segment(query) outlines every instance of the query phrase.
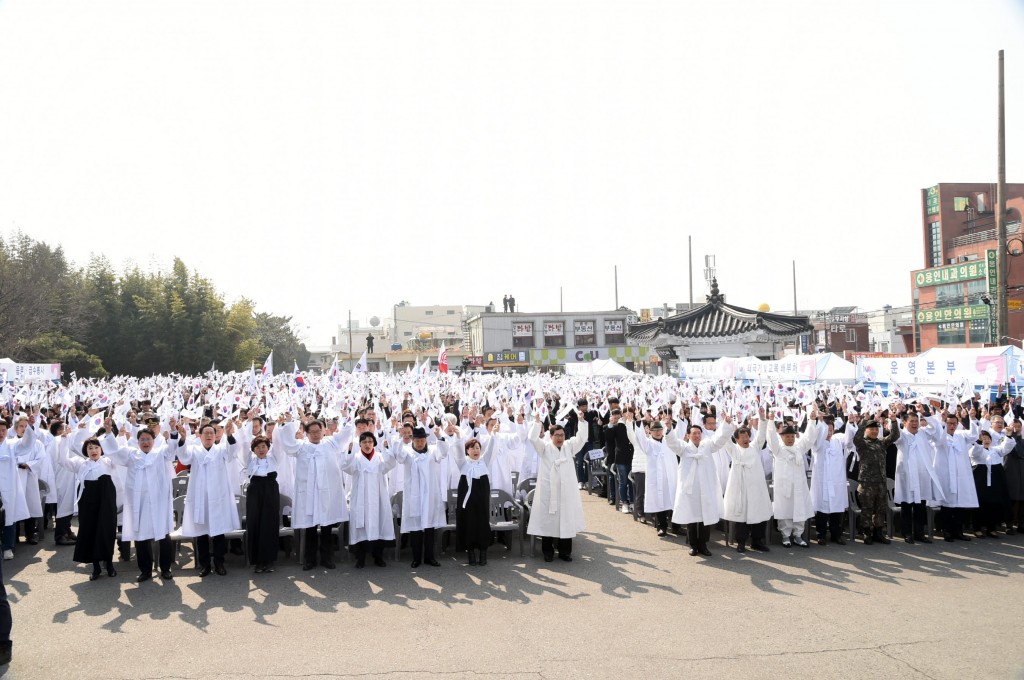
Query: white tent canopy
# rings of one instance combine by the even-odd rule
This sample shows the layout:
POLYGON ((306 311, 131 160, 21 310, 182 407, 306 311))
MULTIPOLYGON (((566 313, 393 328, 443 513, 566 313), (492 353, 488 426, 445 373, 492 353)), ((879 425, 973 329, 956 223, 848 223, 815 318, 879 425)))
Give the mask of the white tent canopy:
POLYGON ((589 362, 565 364, 565 374, 575 376, 602 377, 625 377, 638 375, 613 360, 607 359, 596 359, 589 362))
POLYGON ((1006 384, 1019 387, 1024 381, 1024 353, 1014 345, 982 348, 934 348, 913 357, 860 357, 857 363, 857 378, 869 382, 939 387, 964 381, 975 387, 1006 384))

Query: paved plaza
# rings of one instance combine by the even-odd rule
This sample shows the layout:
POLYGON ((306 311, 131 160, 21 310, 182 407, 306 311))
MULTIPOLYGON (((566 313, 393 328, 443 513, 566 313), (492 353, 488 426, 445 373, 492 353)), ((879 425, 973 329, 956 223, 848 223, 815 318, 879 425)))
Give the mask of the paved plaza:
POLYGON ((86 567, 71 565, 71 548, 54 549, 51 532, 38 547, 20 545, 15 559, 3 565, 14 612, 14 662, 3 675, 7 678, 199 679, 396 677, 401 678, 758 678, 762 677, 975 679, 1024 677, 1024 536, 927 545, 854 545, 784 549, 775 544, 769 554, 740 557, 714 533, 711 559, 690 558, 680 538, 659 539, 652 528, 611 510, 602 498, 583 496, 589 531, 575 542, 573 563, 544 563, 540 555, 521 557, 514 541, 511 552, 493 548, 488 567, 467 567, 449 553, 438 568, 409 569, 408 551, 384 568, 355 569, 352 561, 339 561, 337 570, 303 572, 295 562, 279 563, 276 573, 254 575, 231 555, 228 575, 198 578, 184 549, 173 581, 135 584, 135 563, 118 562, 119 576, 88 583, 86 567))

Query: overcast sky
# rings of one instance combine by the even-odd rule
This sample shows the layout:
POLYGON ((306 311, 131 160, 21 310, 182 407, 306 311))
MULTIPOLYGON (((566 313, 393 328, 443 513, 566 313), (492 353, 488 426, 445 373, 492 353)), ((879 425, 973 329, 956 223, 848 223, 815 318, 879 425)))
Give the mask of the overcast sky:
POLYGON ((53 2, 21 0, 0 3, 0 233, 21 232, 63 247, 78 265, 100 251, 116 263, 168 269, 174 255, 213 280, 229 302, 244 294, 265 311, 292 315, 309 345, 326 345, 351 308, 354 320, 390 316, 392 304, 486 304, 512 292, 523 311, 557 311, 561 285, 566 309, 602 310, 614 307, 613 267, 618 264, 619 304, 637 308, 688 300, 687 236, 693 236, 695 298, 704 300, 703 255, 716 254, 719 284, 731 303, 792 310, 791 260, 796 259, 799 308, 910 303, 909 270, 923 267, 920 189, 941 182, 995 182, 997 50, 1006 48, 1008 181, 1022 181, 1024 94, 1024 2, 831 2, 323 2, 53 2))

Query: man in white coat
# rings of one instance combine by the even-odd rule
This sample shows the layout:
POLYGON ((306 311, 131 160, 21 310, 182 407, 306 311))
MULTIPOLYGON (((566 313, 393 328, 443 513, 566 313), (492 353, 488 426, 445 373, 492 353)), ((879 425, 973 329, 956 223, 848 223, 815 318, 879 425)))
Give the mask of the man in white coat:
POLYGON ((563 426, 553 425, 548 439, 542 439, 539 411, 528 435, 528 440, 538 453, 538 470, 535 496, 526 533, 542 537, 542 551, 546 562, 553 561, 557 542, 558 557, 564 561, 572 561, 572 539, 585 528, 582 506, 576 475, 574 457, 588 443, 590 428, 585 425, 585 413, 579 413, 579 420, 584 423, 577 431, 575 436, 566 441, 563 426))
POLYGON ((16 537, 16 523, 29 517, 30 513, 25 496, 25 486, 19 476, 18 457, 29 451, 35 441, 31 438, 8 436, 9 428, 6 420, 0 418, 0 496, 4 508, 5 524, 3 530, 3 559, 8 560, 13 559, 13 550, 16 537))
POLYGON ((846 475, 846 437, 835 437, 835 419, 831 414, 813 423, 808 423, 808 428, 816 428, 817 432, 811 449, 812 455, 811 500, 815 516, 815 524, 817 543, 823 546, 827 544, 828 536, 835 543, 842 545, 846 543, 842 536, 843 519, 848 508, 848 481, 846 475))
POLYGON ((347 426, 330 436, 325 437, 323 421, 309 419, 303 425, 305 440, 296 439, 297 423, 287 422, 281 426, 277 440, 287 455, 296 458, 295 477, 295 495, 292 514, 292 528, 304 530, 303 570, 311 570, 316 566, 318 554, 320 566, 334 570, 332 528, 349 519, 349 513, 345 503, 347 492, 342 467, 354 430, 354 426, 347 426))
MULTIPOLYGON (((804 432, 797 440, 797 429, 792 425, 784 425, 779 433, 774 426, 767 429, 768 447, 774 457, 773 486, 773 513, 778 523, 783 547, 788 548, 794 543, 801 547, 808 547, 808 543, 802 537, 806 520, 814 516, 807 480, 805 456, 819 432, 813 423, 808 423, 804 432)), ((811 418, 818 417, 816 409, 811 418)))
MULTIPOLYGON (((645 456, 647 469, 645 479, 644 512, 653 515, 658 537, 666 536, 671 512, 675 506, 676 484, 678 461, 676 452, 669 448, 669 444, 665 439, 665 427, 662 421, 653 421, 650 425, 650 436, 628 424, 626 428, 627 436, 635 451, 641 450, 645 456)), ((687 421, 681 421, 684 429, 687 421)))
POLYGON ((724 499, 714 455, 727 444, 733 432, 732 417, 726 414, 724 426, 717 427, 712 438, 703 438, 704 431, 699 424, 689 425, 688 441, 680 441, 674 431, 670 431, 666 438, 669 446, 681 456, 677 477, 677 486, 672 519, 673 523, 686 525, 687 536, 691 556, 702 555, 708 557, 712 555, 707 545, 710 538, 710 526, 719 522, 724 513, 724 499))
MULTIPOLYGON (((177 453, 177 441, 172 446, 163 440, 156 444, 159 427, 155 430, 144 428, 138 430, 134 439, 136 446, 129 445, 127 441, 120 441, 112 434, 108 433, 101 442, 104 454, 116 464, 127 468, 123 521, 122 540, 135 542, 137 563, 140 571, 137 581, 141 583, 152 578, 153 567, 152 540, 158 541, 160 574, 163 579, 173 578, 170 570, 174 555, 174 547, 169 535, 173 530, 172 485, 174 460, 177 453)), ((127 439, 128 431, 122 430, 121 434, 127 439)), ((177 424, 173 419, 170 427, 175 428, 177 424)))
MULTIPOLYGON (((401 533, 408 534, 413 556, 411 568, 416 569, 423 563, 436 567, 441 565, 434 557, 435 529, 446 525, 445 508, 446 496, 442 496, 438 480, 442 473, 442 463, 449 452, 446 446, 428 446, 426 430, 421 427, 412 429, 412 445, 398 444, 392 447, 396 460, 405 470, 403 477, 403 497, 401 517, 401 533)), ((438 427, 434 435, 439 437, 441 433, 438 427)))
POLYGON ((760 418, 751 423, 756 429, 756 438, 751 442, 751 427, 738 428, 733 436, 734 442, 723 447, 731 460, 724 500, 724 519, 736 525, 735 537, 738 553, 745 553, 748 535, 751 539, 751 546, 754 550, 769 552, 765 539, 767 522, 772 517, 772 507, 760 453, 765 443, 767 425, 762 409, 760 418))
POLYGON ((213 563, 218 575, 226 575, 224 560, 227 549, 225 533, 240 529, 240 522, 235 497, 232 491, 227 467, 229 462, 237 459, 237 442, 234 438, 234 422, 229 420, 224 437, 216 443, 216 428, 211 424, 202 425, 198 431, 198 439, 188 434, 182 424, 178 423, 179 446, 177 454, 182 464, 191 465, 181 529, 183 536, 196 538, 197 558, 201 578, 211 574, 210 553, 211 536, 213 547, 213 563))
POLYGON ((900 517, 904 539, 908 543, 922 542, 931 543, 931 539, 925 535, 927 503, 941 504, 945 500, 932 464, 934 453, 932 446, 932 436, 921 430, 920 418, 916 411, 909 410, 902 412, 902 427, 897 419, 893 418, 893 427, 899 429, 900 434, 896 442, 897 449, 894 502, 900 505, 900 517))
POLYGON ((979 507, 979 503, 970 460, 970 449, 979 437, 977 421, 968 419, 969 428, 960 428, 960 420, 956 414, 947 412, 943 415, 935 414, 926 418, 930 426, 926 431, 931 436, 934 449, 933 468, 944 498, 938 519, 946 543, 956 540, 971 541, 970 537, 963 533, 963 514, 965 510, 979 507))

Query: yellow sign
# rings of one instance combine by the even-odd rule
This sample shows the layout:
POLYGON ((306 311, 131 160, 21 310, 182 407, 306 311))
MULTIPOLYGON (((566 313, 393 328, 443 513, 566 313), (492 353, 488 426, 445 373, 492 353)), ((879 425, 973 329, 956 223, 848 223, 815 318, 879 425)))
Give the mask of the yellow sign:
POLYGON ((1024 309, 1024 300, 1019 299, 1015 300, 1011 299, 1012 300, 1007 300, 1007 305, 1009 310, 1019 310, 1024 309))

